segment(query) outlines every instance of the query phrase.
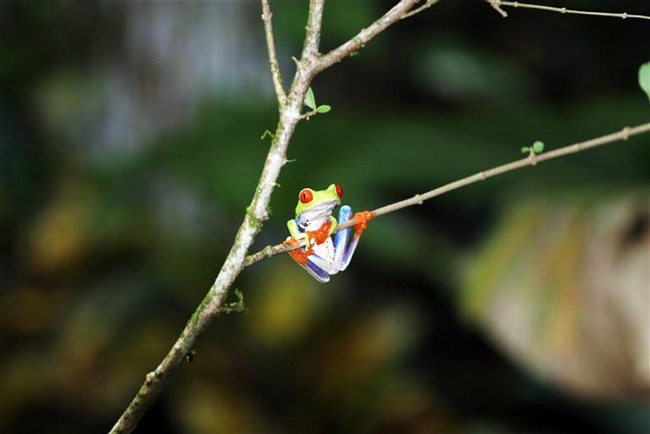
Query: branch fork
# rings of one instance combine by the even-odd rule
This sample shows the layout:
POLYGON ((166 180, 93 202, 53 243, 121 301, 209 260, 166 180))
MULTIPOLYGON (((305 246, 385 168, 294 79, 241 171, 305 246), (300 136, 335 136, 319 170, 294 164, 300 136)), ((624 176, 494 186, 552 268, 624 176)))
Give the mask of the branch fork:
MULTIPOLYGON (((215 317, 224 311, 223 305, 234 281, 244 267, 251 264, 246 255, 262 225, 268 219, 270 199, 282 167, 285 163, 288 146, 299 121, 314 115, 310 112, 301 114, 304 98, 312 80, 320 72, 341 61, 397 21, 422 11, 436 2, 429 0, 422 7, 412 10, 418 0, 402 0, 379 19, 361 31, 352 39, 324 55, 319 54, 322 18, 325 0, 310 0, 305 40, 300 60, 294 58, 297 68, 289 91, 285 91, 275 45, 269 0, 261 0, 263 24, 274 91, 278 102, 279 120, 259 181, 242 223, 237 233, 232 247, 217 277, 172 348, 157 368, 147 375, 138 392, 112 429, 110 433, 130 433, 155 400, 164 390, 174 372, 185 362, 200 336, 215 317)), ((287 250, 271 246, 263 251, 262 258, 287 250)), ((226 306, 226 310, 234 307, 226 306)))

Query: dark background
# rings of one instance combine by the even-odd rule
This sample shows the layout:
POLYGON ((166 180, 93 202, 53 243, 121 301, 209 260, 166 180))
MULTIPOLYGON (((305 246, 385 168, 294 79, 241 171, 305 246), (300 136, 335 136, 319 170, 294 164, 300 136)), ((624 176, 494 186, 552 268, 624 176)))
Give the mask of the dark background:
MULTIPOLYGON (((197 432, 639 433, 650 431, 649 379, 632 373, 648 364, 648 240, 649 137, 641 136, 476 184, 373 221, 347 271, 320 286, 283 254, 246 269, 237 280, 250 313, 219 316, 198 343, 194 362, 183 367, 141 424, 138 432, 174 433, 197 432), (593 288, 604 281, 604 303, 594 306, 593 288), (614 258, 591 260, 604 251, 614 258)), ((270 142, 258 138, 277 123, 258 2, 2 1, 0 5, 0 432, 107 432, 134 395, 146 373, 162 360, 216 276, 253 193, 270 142)), ((312 84, 318 102, 334 109, 299 125, 272 201, 272 217, 258 237, 257 248, 284 240, 301 187, 321 189, 336 181, 344 187, 344 201, 356 209, 374 209, 520 157, 520 148, 542 139, 549 150, 649 121, 648 99, 638 87, 638 67, 650 59, 648 21, 576 16, 512 8, 505 20, 484 2, 443 0, 422 14, 393 26, 353 57, 322 73, 312 84)), ((322 52, 339 45, 388 10, 394 1, 328 1, 323 24, 322 52)), ((308 2, 271 1, 281 67, 287 84, 294 70, 291 56, 299 56, 308 2)), ((648 1, 553 3, 558 6, 650 15, 648 1)))

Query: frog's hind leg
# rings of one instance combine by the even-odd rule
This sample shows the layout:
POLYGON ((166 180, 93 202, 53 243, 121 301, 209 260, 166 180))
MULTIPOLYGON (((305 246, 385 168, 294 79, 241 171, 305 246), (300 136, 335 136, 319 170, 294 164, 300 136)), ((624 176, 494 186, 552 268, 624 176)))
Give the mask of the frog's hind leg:
MULTIPOLYGON (((313 277, 320 282, 324 283, 329 281, 329 273, 314 263, 314 260, 318 261, 319 257, 315 254, 311 248, 307 250, 300 246, 299 248, 288 252, 292 259, 304 269, 313 277)), ((298 241, 290 237, 283 243, 292 246, 299 246, 298 241)))
POLYGON ((325 271, 319 267, 310 260, 308 260, 306 264, 301 264, 304 269, 313 277, 317 280, 322 283, 327 283, 330 279, 330 275, 325 271))
MULTIPOLYGON (((338 264, 338 269, 341 271, 345 270, 349 264, 355 249, 359 241, 359 237, 354 236, 350 242, 350 227, 337 232, 334 239, 335 257, 336 264, 338 264)), ((340 225, 348 221, 352 215, 352 210, 349 206, 345 205, 340 208, 338 219, 338 224, 340 225)))

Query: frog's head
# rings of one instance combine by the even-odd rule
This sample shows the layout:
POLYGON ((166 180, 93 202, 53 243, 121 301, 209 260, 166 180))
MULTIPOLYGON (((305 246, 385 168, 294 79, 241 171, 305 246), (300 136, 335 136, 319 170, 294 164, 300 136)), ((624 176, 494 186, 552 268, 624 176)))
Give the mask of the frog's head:
POLYGON ((330 216, 334 208, 340 204, 343 191, 339 184, 331 184, 326 190, 314 190, 307 188, 300 191, 298 203, 296 207, 296 216, 306 220, 313 221, 330 216))

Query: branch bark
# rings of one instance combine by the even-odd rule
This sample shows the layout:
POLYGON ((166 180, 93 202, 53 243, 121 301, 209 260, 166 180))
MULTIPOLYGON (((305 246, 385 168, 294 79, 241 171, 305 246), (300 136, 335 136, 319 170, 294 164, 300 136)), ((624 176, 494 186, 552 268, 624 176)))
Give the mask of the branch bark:
POLYGON ((278 61, 273 32, 272 23, 272 15, 268 1, 269 0, 261 0, 263 12, 262 17, 261 15, 264 25, 266 42, 272 79, 278 103, 279 111, 283 108, 286 103, 286 95, 284 90, 284 86, 278 61))
MULTIPOLYGON (((632 128, 626 127, 617 132, 582 142, 577 143, 552 151, 537 155, 531 153, 528 157, 486 170, 453 182, 429 191, 398 202, 381 207, 372 211, 375 216, 387 214, 410 206, 423 204, 424 201, 468 185, 527 166, 534 166, 539 163, 579 152, 599 146, 622 140, 626 140, 632 136, 650 132, 650 122, 632 128)), ((251 265, 271 256, 293 250, 298 247, 292 247, 282 244, 268 246, 256 253, 246 256, 244 263, 244 267, 251 265)), ((353 226, 357 221, 352 219, 336 227, 335 232, 353 226)))
MULTIPOLYGON (((301 59, 296 61, 297 69, 289 92, 285 95, 276 54, 271 23, 272 14, 267 0, 261 0, 265 33, 274 88, 278 99, 280 113, 277 127, 257 187, 229 254, 213 284, 169 352, 155 370, 147 374, 138 392, 112 429, 110 433, 129 433, 133 431, 141 418, 166 387, 174 373, 178 370, 194 347, 199 337, 215 317, 223 310, 222 305, 234 281, 244 267, 245 256, 268 215, 270 199, 281 169, 286 162, 287 149, 298 122, 303 118, 301 111, 307 90, 313 78, 319 73, 352 52, 353 43, 348 42, 326 56, 318 55, 324 0, 311 0, 304 47, 301 59)), ((408 12, 419 0, 403 0, 383 17, 361 32, 361 39, 364 44, 408 12)))
POLYGON ((317 57, 319 53, 320 37, 321 33, 322 17, 324 10, 324 0, 310 0, 310 4, 306 34, 302 54, 302 59, 313 60, 317 57))

